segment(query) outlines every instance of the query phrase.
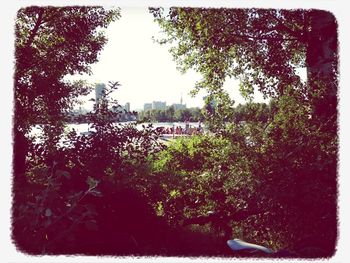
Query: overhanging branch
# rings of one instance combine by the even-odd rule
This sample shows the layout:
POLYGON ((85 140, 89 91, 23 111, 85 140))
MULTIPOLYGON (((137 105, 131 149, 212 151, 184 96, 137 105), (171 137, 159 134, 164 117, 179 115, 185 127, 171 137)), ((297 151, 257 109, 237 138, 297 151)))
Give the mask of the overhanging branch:
POLYGON ((233 36, 250 40, 264 40, 281 41, 296 41, 299 39, 295 38, 291 38, 279 37, 261 36, 263 35, 257 36, 247 35, 231 34, 233 36))
POLYGON ((39 9, 38 18, 32 31, 31 32, 27 42, 26 42, 25 46, 26 48, 30 46, 34 40, 35 36, 36 36, 40 26, 42 23, 43 19, 44 9, 42 8, 39 9))

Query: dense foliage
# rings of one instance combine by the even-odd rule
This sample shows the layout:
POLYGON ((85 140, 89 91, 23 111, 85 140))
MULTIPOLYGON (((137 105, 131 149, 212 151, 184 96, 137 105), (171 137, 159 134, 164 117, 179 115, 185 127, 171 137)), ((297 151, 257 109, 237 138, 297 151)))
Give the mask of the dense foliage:
MULTIPOLYGON (((111 116, 119 113, 109 111, 106 92, 106 101, 100 108, 96 108, 91 117, 93 122, 91 134, 81 135, 71 132, 64 137, 64 116, 77 100, 78 96, 88 93, 89 86, 82 82, 70 82, 65 79, 66 74, 90 73, 90 64, 97 61, 98 55, 107 40, 102 29, 120 17, 120 9, 107 10, 100 7, 31 7, 19 9, 16 22, 16 65, 14 89, 15 99, 14 145, 14 169, 13 238, 18 248, 28 253, 79 253, 80 251, 102 253, 104 245, 91 243, 85 246, 80 242, 87 240, 82 229, 95 231, 101 226, 105 229, 96 232, 100 238, 109 231, 111 226, 96 219, 96 214, 115 225, 121 225, 110 219, 110 210, 107 205, 113 205, 114 199, 110 197, 120 190, 131 180, 143 169, 145 158, 158 149, 154 132, 148 128, 138 132, 133 126, 120 127, 109 122, 111 116), (40 123, 41 136, 31 137, 30 131, 40 123), (95 200, 86 201, 89 196, 99 197, 104 196, 104 201, 97 205, 95 200), (123 181, 116 190, 113 185, 118 181, 123 181), (96 206, 101 209, 96 213, 96 206)), ((110 92, 119 85, 113 84, 110 92)), ((88 240, 94 240, 92 233, 88 240)), ((102 242, 97 237, 95 242, 102 242)))
POLYGON ((110 96, 121 84, 111 81, 89 116, 89 132, 82 134, 65 129, 64 114, 90 86, 86 83, 65 81, 66 74, 89 73, 89 65, 97 61, 99 53, 106 41, 102 28, 120 17, 120 9, 108 10, 98 7, 29 7, 19 10, 16 25, 15 121, 14 128, 13 238, 19 250, 33 254, 92 254, 185 255, 189 256, 208 255, 233 256, 226 244, 227 239, 238 238, 264 245, 276 250, 287 248, 302 257, 329 257, 334 253, 337 235, 337 183, 336 179, 338 150, 336 114, 337 69, 336 22, 331 14, 317 10, 206 9, 202 8, 170 8, 168 14, 161 9, 150 9, 165 33, 163 42, 172 43, 171 52, 182 70, 193 68, 202 74, 203 79, 197 83, 194 93, 203 87, 209 92, 201 114, 198 109, 174 111, 171 107, 164 111, 152 111, 142 116, 152 121, 205 119, 210 132, 174 140, 164 145, 152 125, 137 129, 135 124, 122 124, 117 122, 122 115, 121 108, 110 96), (241 78, 240 90, 248 100, 245 105, 236 105, 223 89, 223 82, 230 77, 241 78), (268 104, 249 101, 256 89, 270 99, 268 104), (296 72, 298 67, 307 67, 307 82, 302 82, 296 72), (30 133, 35 127, 41 127, 38 134, 30 133))
MULTIPOLYGON (((205 116, 210 130, 228 140, 233 146, 241 145, 224 159, 229 163, 227 176, 222 182, 233 185, 241 180, 246 180, 241 188, 253 189, 251 195, 244 195, 229 188, 223 198, 229 205, 223 208, 222 212, 227 214, 238 209, 242 202, 236 200, 229 204, 230 198, 242 197, 247 208, 250 212, 263 211, 261 215, 253 215, 240 223, 231 220, 232 234, 253 241, 270 242, 274 248, 286 246, 297 250, 297 246, 312 247, 302 252, 302 256, 330 256, 335 252, 336 236, 337 230, 336 219, 337 119, 336 105, 337 79, 337 26, 333 14, 320 10, 226 9, 188 8, 174 8, 169 9, 151 8, 150 11, 165 33, 158 43, 171 45, 170 51, 181 70, 185 71, 191 68, 202 74, 203 79, 197 82, 194 93, 203 88, 209 93, 205 110, 205 116), (232 77, 240 79, 241 83, 240 87, 241 94, 249 100, 258 89, 265 97, 271 99, 268 114, 259 119, 253 114, 244 123, 234 106, 234 102, 222 88, 226 79, 232 77), (303 66, 307 73, 307 81, 303 83, 296 70, 303 66), (237 177, 237 172, 250 175, 245 178, 241 176, 237 177)), ((214 171, 220 166, 215 165, 216 169, 208 169, 218 176, 221 172, 214 171)), ((209 203, 219 199, 213 198, 209 203)), ((174 155, 174 160, 180 159, 174 155)))
POLYGON ((77 96, 87 93, 81 82, 72 83, 64 79, 67 74, 90 73, 90 64, 97 61, 97 56, 107 40, 101 29, 119 17, 119 10, 113 10, 107 11, 99 7, 64 7, 60 8, 32 6, 18 10, 16 24, 16 64, 15 79, 16 113, 22 117, 16 120, 16 129, 26 132, 33 123, 46 123, 56 121, 76 100, 77 96))
MULTIPOLYGON (((149 126, 139 130, 133 124, 123 125, 113 122, 123 116, 117 109, 121 109, 117 102, 111 99, 110 94, 119 87, 119 83, 111 83, 104 93, 104 98, 87 118, 90 122, 89 133, 80 134, 75 131, 66 131, 65 115, 77 101, 78 96, 86 94, 90 89, 89 84, 80 81, 72 83, 65 78, 66 74, 90 73, 90 64, 97 61, 99 53, 107 40, 102 29, 120 17, 120 9, 106 9, 99 7, 38 7, 34 6, 19 10, 16 22, 16 67, 14 91, 15 95, 13 202, 12 217, 12 236, 17 248, 26 253, 35 254, 152 254, 198 254, 202 251, 200 245, 189 247, 191 240, 186 231, 173 229, 156 216, 154 206, 158 191, 159 179, 149 172, 153 156, 165 147, 159 143, 157 133, 149 126), (183 247, 179 248, 175 245, 180 239, 183 247), (38 128, 40 133, 32 132, 38 128)), ((197 239, 212 244, 212 238, 199 235, 197 239)))
MULTIPOLYGON (((53 146, 42 142, 32 145, 26 175, 28 182, 25 190, 19 194, 25 199, 25 204, 19 204, 14 211, 14 233, 17 243, 29 253, 110 253, 110 246, 115 246, 124 242, 132 242, 134 233, 136 224, 129 221, 137 219, 138 215, 147 215, 147 204, 142 199, 150 190, 147 186, 151 185, 152 178, 147 178, 146 174, 148 158, 163 147, 157 142, 157 135, 149 126, 142 130, 137 130, 133 124, 122 126, 108 121, 110 115, 115 113, 103 107, 95 109, 91 117, 93 121, 88 134, 77 134, 75 130, 69 132, 61 138, 59 143, 53 146), (131 204, 132 209, 128 208, 131 204)), ((121 247, 120 252, 125 253, 121 247)))
POLYGON ((237 78, 241 81, 240 92, 249 99, 257 89, 266 97, 278 97, 284 94, 288 86, 302 91, 301 98, 304 102, 312 104, 314 114, 320 117, 333 118, 336 113, 337 70, 337 25, 333 14, 320 10, 288 10, 266 9, 234 9, 182 8, 172 7, 167 13, 161 8, 150 8, 151 12, 165 33, 164 39, 157 40, 162 44, 167 44, 171 45, 170 51, 181 70, 185 71, 191 68, 201 73, 203 79, 197 82, 194 93, 201 89, 206 89, 209 93, 208 102, 215 98, 216 102, 217 117, 225 118, 225 113, 232 105, 222 87, 227 78, 237 78), (301 67, 306 68, 308 81, 305 85, 296 72, 301 67))
POLYGON ((259 117, 227 125, 226 129, 217 134, 190 138, 177 141, 160 154, 160 159, 155 163, 159 176, 168 177, 169 183, 164 185, 167 194, 161 202, 162 211, 168 220, 175 224, 198 224, 226 239, 234 237, 262 244, 277 250, 287 248, 303 257, 326 256, 333 253, 336 240, 336 194, 335 190, 337 141, 333 133, 323 133, 314 125, 310 124, 309 109, 299 102, 291 94, 280 98, 279 102, 274 106, 277 113, 268 115, 269 122, 262 122, 259 117), (288 117, 294 118, 292 123, 288 117))
POLYGON ((26 157, 29 145, 27 135, 33 125, 46 123, 45 132, 50 138, 52 143, 56 142, 62 130, 62 120, 67 111, 77 100, 78 96, 86 94, 89 89, 88 85, 80 81, 74 82, 67 81, 64 77, 68 74, 75 74, 90 73, 90 64, 96 62, 99 53, 107 40, 102 29, 108 26, 113 21, 119 18, 120 14, 118 9, 108 11, 100 7, 44 7, 32 6, 18 10, 15 31, 16 36, 15 49, 16 63, 14 79, 14 107, 15 111, 14 128, 14 176, 18 177, 14 182, 19 184, 23 181, 26 168, 26 157))
MULTIPOLYGON (((168 224, 159 213, 160 196, 165 193, 162 188, 167 179, 159 177, 153 170, 152 165, 165 146, 159 142, 157 133, 150 125, 140 130, 136 129, 136 124, 121 124, 113 122, 117 114, 122 114, 110 109, 112 100, 106 96, 111 93, 107 90, 105 99, 94 110, 89 118, 93 121, 88 134, 79 134, 73 129, 60 137, 59 143, 53 146, 44 140, 31 145, 26 173, 26 188, 18 194, 23 202, 16 202, 13 212, 14 226, 13 233, 17 246, 23 251, 33 254, 73 254, 82 253, 92 255, 106 254, 128 255, 132 254, 153 255, 157 254, 174 255, 184 254, 189 255, 203 255, 203 249, 216 244, 207 251, 212 254, 221 254, 228 249, 213 236, 183 229, 176 229, 174 224, 168 224)), ((110 91, 119 87, 118 83, 110 83, 110 91)))

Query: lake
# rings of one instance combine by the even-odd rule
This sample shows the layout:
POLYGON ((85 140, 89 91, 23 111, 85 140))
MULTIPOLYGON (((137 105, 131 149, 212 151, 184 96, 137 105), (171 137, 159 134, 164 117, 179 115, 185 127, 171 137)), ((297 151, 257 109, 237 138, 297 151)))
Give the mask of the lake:
MULTIPOLYGON (((67 124, 65 131, 69 131, 73 129, 74 129, 79 133, 84 133, 88 132, 91 128, 91 124, 86 123, 83 123, 79 124, 67 124)), ((156 123, 153 123, 152 122, 154 128, 162 127, 167 128, 180 127, 184 130, 186 126, 186 122, 160 122, 156 123)), ((31 130, 30 135, 39 135, 41 132, 41 125, 34 125, 31 130)), ((189 128, 197 128, 200 124, 197 122, 189 122, 189 128)), ((142 123, 136 125, 136 128, 140 130, 142 129, 142 125, 146 126, 151 123, 142 123)), ((122 122, 119 124, 124 125, 122 124, 126 125, 132 122, 122 122)), ((201 127, 205 130, 206 130, 205 126, 202 122, 201 127)))
MULTIPOLYGON (((187 128, 186 127, 186 123, 184 122, 160 122, 156 123, 145 123, 137 124, 136 127, 137 129, 141 130, 143 125, 147 126, 148 124, 152 124, 154 128, 162 127, 167 128, 180 127, 183 129, 187 128)), ((68 124, 67 126, 67 130, 71 130, 74 128, 77 132, 81 133, 88 132, 90 127, 90 125, 86 123, 81 123, 83 124, 68 124)), ((197 122, 189 122, 189 128, 197 128, 200 124, 197 122)), ((120 125, 132 123, 130 122, 121 122, 120 125)), ((201 123, 201 127, 205 129, 205 127, 203 123, 201 123)))

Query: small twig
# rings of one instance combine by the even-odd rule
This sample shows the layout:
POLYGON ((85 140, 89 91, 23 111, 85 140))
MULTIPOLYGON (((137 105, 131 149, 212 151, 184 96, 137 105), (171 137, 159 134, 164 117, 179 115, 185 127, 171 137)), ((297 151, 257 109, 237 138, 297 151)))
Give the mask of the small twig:
POLYGON ((51 226, 55 224, 59 221, 65 217, 71 212, 72 212, 75 207, 76 209, 76 207, 86 195, 88 195, 92 190, 96 188, 97 184, 96 186, 90 188, 86 191, 84 193, 71 207, 54 221, 49 225, 51 226))

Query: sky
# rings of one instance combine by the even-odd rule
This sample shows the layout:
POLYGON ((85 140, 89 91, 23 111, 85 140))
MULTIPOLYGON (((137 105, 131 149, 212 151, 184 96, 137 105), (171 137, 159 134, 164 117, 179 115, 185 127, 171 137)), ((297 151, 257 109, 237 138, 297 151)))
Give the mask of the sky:
MULTIPOLYGON (((204 104, 203 97, 207 94, 203 91, 193 98, 189 93, 194 86, 196 81, 201 80, 201 75, 192 70, 182 75, 176 68, 176 64, 168 50, 169 46, 160 45, 152 40, 152 35, 156 38, 161 37, 161 30, 157 23, 153 21, 153 17, 145 7, 130 7, 121 9, 121 18, 109 25, 105 32, 108 39, 108 41, 101 53, 98 62, 90 66, 94 75, 82 77, 93 83, 108 83, 108 81, 119 81, 121 86, 115 95, 121 105, 130 102, 131 106, 131 110, 143 109, 144 103, 155 101, 164 101, 169 105, 175 103, 179 103, 182 95, 183 103, 189 107, 202 107, 204 104)), ((237 103, 244 103, 244 99, 240 95, 238 91, 238 81, 231 79, 226 82, 224 86, 237 103)), ((92 108, 92 102, 86 102, 83 107, 92 108)), ((258 95, 257 100, 262 102, 262 95, 258 95)))

